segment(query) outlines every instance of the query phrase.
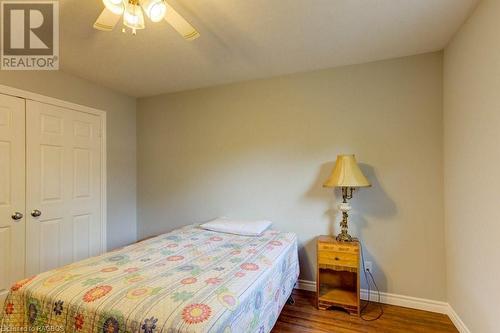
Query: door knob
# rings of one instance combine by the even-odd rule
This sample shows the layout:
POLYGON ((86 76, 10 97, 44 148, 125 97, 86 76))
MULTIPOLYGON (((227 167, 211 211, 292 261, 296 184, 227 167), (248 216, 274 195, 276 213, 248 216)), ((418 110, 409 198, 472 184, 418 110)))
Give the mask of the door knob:
POLYGON ((12 217, 12 219, 16 221, 21 219, 23 218, 23 214, 19 212, 15 212, 11 217, 12 217))
POLYGON ((41 211, 36 209, 31 212, 32 217, 38 217, 42 215, 41 211))

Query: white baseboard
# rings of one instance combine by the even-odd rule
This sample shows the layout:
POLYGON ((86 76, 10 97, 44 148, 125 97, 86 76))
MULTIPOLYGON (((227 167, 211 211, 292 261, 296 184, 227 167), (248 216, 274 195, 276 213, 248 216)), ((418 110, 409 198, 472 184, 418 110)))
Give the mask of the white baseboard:
MULTIPOLYGON (((437 313, 446 314, 449 312, 449 304, 445 302, 426 299, 402 295, 382 292, 380 294, 380 299, 381 303, 393 305, 415 309, 433 312, 437 313)), ((378 301, 378 297, 377 293, 372 290, 370 294, 370 301, 378 301)), ((361 299, 366 300, 368 299, 368 291, 362 288, 361 293, 361 299)))
POLYGON ((316 282, 312 281, 299 279, 297 282, 296 287, 296 289, 304 290, 314 292, 316 292, 316 282))
MULTIPOLYGON (((447 302, 438 301, 390 293, 382 292, 380 294, 380 299, 381 303, 392 305, 427 311, 444 314, 448 315, 455 326, 456 326, 460 333, 470 333, 470 332, 458 315, 447 302)), ((316 292, 316 282, 305 280, 298 280, 296 287, 298 289, 316 292)), ((366 300, 368 299, 368 291, 364 289, 360 291, 361 295, 361 299, 366 300)), ((370 296, 370 301, 378 301, 378 296, 376 292, 371 291, 370 296)))
POLYGON ((471 333, 471 332, 465 324, 451 306, 450 304, 449 306, 449 311, 447 314, 457 329, 460 333, 471 333))

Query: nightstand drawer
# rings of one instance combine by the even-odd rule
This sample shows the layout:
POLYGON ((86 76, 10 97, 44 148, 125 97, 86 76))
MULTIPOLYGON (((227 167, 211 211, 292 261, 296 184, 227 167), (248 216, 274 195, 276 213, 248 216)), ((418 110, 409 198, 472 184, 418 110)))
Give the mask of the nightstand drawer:
POLYGON ((347 244, 349 245, 330 243, 324 243, 320 242, 319 244, 318 242, 318 247, 319 251, 337 252, 357 254, 359 253, 359 246, 355 245, 347 244))
POLYGON ((357 268, 359 264, 358 259, 358 254, 342 252, 320 251, 318 254, 318 262, 321 266, 321 264, 337 266, 345 266, 355 268, 357 268))

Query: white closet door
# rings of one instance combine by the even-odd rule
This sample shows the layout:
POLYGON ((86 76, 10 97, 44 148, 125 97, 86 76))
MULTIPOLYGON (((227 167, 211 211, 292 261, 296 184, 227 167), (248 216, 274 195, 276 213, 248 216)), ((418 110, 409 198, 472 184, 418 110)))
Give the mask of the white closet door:
POLYGON ((35 274, 68 264, 101 253, 104 248, 102 239, 101 200, 101 122, 98 116, 33 101, 26 101, 27 159, 27 223, 27 271, 29 275, 35 274))
POLYGON ((16 281, 24 278, 25 264, 25 219, 22 215, 25 215, 25 100, 0 94, 0 305, 2 304, 12 284, 16 281))

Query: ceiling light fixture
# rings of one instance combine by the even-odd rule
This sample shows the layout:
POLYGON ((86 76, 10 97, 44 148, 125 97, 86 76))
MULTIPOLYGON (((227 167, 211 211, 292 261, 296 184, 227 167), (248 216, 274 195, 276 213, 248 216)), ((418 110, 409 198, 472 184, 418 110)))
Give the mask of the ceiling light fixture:
MULTIPOLYGON (((113 31, 123 15, 123 24, 132 30, 134 36, 137 30, 141 29, 145 29, 144 14, 153 22, 159 22, 163 20, 167 21, 184 39, 191 41, 196 39, 201 35, 193 26, 168 4, 167 0, 102 0, 105 7, 94 24, 95 29, 103 31, 113 31)), ((123 32, 127 31, 124 27, 123 32)))

